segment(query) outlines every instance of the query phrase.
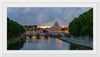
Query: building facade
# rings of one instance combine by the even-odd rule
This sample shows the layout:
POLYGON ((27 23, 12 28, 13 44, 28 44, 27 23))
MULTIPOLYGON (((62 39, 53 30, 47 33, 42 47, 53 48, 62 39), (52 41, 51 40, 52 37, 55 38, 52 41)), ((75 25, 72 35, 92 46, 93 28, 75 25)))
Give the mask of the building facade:
POLYGON ((57 32, 61 32, 62 27, 58 25, 60 24, 56 21, 52 27, 50 29, 49 27, 49 32, 52 33, 57 32))

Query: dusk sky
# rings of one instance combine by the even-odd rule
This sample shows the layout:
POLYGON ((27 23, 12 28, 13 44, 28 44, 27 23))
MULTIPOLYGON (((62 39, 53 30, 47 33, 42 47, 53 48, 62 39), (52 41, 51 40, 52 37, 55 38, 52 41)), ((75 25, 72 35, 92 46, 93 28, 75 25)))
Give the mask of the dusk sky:
POLYGON ((91 8, 89 7, 8 7, 7 10, 7 15, 10 19, 15 21, 21 24, 22 25, 33 25, 44 26, 44 25, 48 26, 52 26, 56 20, 57 20, 60 25, 63 26, 67 26, 69 23, 70 22, 75 18, 79 16, 81 14, 89 10, 91 8))

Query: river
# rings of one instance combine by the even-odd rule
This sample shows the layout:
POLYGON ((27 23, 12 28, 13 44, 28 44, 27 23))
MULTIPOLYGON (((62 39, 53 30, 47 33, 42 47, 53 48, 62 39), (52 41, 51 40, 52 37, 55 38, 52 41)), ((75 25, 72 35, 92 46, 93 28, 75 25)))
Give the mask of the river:
POLYGON ((38 39, 36 36, 32 36, 30 39, 28 36, 23 40, 23 39, 16 42, 11 45, 6 49, 11 50, 92 50, 92 48, 86 47, 80 45, 72 44, 68 42, 65 42, 59 39, 60 38, 55 38, 49 37, 45 38, 44 36, 40 36, 38 39))

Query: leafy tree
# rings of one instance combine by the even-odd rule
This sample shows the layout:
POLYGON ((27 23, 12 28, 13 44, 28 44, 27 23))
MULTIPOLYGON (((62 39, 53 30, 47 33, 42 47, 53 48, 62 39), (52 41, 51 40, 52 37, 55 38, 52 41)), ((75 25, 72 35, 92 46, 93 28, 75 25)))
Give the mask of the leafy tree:
POLYGON ((7 34, 8 36, 15 35, 19 35, 17 34, 25 32, 25 30, 23 26, 12 20, 9 20, 11 19, 7 17, 7 34))
POLYGON ((70 34, 76 37, 82 36, 86 36, 93 37, 93 9, 92 7, 89 11, 85 12, 82 14, 77 18, 76 18, 71 22, 70 22, 69 26, 69 30, 70 34))

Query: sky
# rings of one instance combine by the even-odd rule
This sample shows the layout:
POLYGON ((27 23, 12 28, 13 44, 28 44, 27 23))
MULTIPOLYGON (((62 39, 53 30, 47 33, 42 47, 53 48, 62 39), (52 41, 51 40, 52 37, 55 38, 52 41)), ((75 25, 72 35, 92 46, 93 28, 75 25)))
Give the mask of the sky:
POLYGON ((31 25, 46 26, 53 26, 56 21, 58 21, 59 25, 62 26, 68 26, 71 21, 75 18, 79 16, 81 14, 89 10, 90 9, 92 8, 90 7, 8 7, 7 10, 7 17, 8 17, 12 20, 17 22, 22 25, 31 25))

